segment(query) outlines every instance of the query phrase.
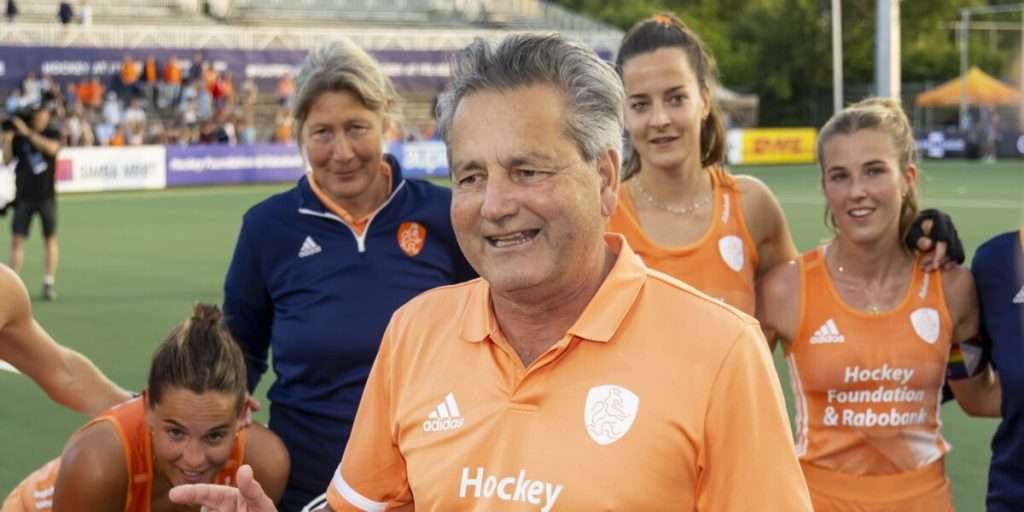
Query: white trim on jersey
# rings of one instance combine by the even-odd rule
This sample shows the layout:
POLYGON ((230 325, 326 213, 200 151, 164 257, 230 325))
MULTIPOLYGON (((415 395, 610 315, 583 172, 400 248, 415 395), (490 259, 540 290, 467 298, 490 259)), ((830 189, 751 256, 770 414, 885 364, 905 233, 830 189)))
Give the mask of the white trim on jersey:
POLYGON ((335 490, 347 501, 351 504, 367 512, 385 512, 388 503, 374 501, 362 495, 347 484, 341 474, 340 466, 336 471, 332 480, 332 484, 335 490))
POLYGON ((798 458, 803 456, 806 452, 809 432, 808 421, 808 410, 807 399, 803 389, 795 357, 791 354, 786 357, 790 375, 790 381, 794 391, 794 403, 796 408, 794 422, 797 426, 797 436, 795 448, 798 458))
POLYGON ((323 507, 328 504, 326 496, 326 492, 317 497, 312 500, 303 507, 299 512, 314 512, 319 510, 323 507))

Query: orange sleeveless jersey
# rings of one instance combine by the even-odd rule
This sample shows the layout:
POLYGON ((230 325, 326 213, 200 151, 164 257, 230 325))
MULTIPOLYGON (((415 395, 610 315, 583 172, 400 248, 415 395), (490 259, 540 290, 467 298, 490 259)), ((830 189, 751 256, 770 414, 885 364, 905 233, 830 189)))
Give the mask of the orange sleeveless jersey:
MULTIPOLYGON (((131 483, 125 499, 124 512, 149 512, 150 508, 153 474, 150 436, 145 417, 146 402, 142 396, 116 406, 90 421, 81 430, 101 421, 112 422, 121 439, 131 483)), ((27 477, 7 497, 0 512, 49 512, 52 507, 52 500, 61 460, 57 457, 27 477)), ((235 441, 230 457, 224 467, 218 474, 214 483, 232 486, 236 470, 242 464, 245 451, 245 429, 241 429, 235 441)))
POLYGON ((677 247, 662 247, 648 239, 641 227, 629 189, 624 183, 619 190, 619 204, 608 223, 607 230, 623 234, 634 251, 641 256, 648 267, 666 273, 691 285, 708 295, 719 299, 752 315, 755 303, 754 276, 757 265, 757 253, 744 221, 740 205, 740 194, 734 179, 723 168, 710 168, 714 193, 712 223, 700 240, 687 246, 677 247))
POLYGON ((918 469, 941 460, 950 447, 941 435, 940 400, 952 335, 952 324, 947 310, 940 275, 923 273, 915 263, 911 284, 902 302, 892 310, 878 314, 858 311, 845 304, 834 287, 824 262, 825 247, 804 254, 801 258, 801 312, 796 335, 787 354, 796 405, 797 452, 802 462, 817 468, 853 476, 893 475, 918 469))

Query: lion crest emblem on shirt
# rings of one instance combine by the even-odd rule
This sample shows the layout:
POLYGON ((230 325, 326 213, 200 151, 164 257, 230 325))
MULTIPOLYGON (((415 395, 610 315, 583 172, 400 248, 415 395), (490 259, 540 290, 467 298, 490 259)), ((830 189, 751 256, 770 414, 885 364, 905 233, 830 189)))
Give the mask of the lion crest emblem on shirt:
POLYGON ((404 222, 399 227, 397 234, 397 241, 400 247, 405 254, 410 257, 415 257, 420 253, 425 243, 427 231, 423 225, 417 222, 404 222))
POLYGON ((911 324, 915 332, 921 339, 930 344, 934 344, 938 339, 940 332, 940 321, 939 314, 934 308, 918 308, 911 313, 910 318, 911 324))
POLYGON ((584 421, 588 435, 599 445, 607 445, 615 442, 621 438, 628 432, 635 420, 639 403, 639 397, 628 389, 615 385, 601 385, 590 389, 587 396, 584 414, 584 421))

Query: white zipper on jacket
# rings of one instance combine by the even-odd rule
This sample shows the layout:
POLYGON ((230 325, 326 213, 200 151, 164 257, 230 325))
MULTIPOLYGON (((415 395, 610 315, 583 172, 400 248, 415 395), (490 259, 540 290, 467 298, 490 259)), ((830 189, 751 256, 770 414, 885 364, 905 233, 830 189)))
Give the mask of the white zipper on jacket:
POLYGON ((355 229, 338 216, 332 213, 325 213, 305 208, 299 208, 297 213, 308 215, 329 219, 339 222, 350 230, 355 238, 357 243, 357 249, 359 253, 365 253, 365 242, 366 236, 369 232, 370 226, 376 215, 378 213, 389 204, 392 200, 404 186, 406 182, 403 179, 384 203, 370 214, 362 234, 357 233, 355 229))

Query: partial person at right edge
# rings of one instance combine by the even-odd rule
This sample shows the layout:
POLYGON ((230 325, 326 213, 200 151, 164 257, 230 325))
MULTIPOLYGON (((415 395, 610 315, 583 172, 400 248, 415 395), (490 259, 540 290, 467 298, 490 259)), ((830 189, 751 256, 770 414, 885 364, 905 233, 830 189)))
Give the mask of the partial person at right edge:
POLYGON ((24 257, 24 248, 33 216, 38 214, 41 218, 44 241, 45 262, 42 295, 45 300, 56 299, 55 278, 58 264, 57 213, 55 186, 55 166, 56 156, 61 147, 59 130, 50 126, 50 106, 45 105, 32 108, 28 113, 30 124, 17 115, 11 116, 10 123, 3 126, 3 164, 8 165, 16 159, 17 163, 15 168, 16 182, 15 206, 12 221, 12 241, 9 264, 16 273, 20 271, 24 257))
POLYGON ((285 442, 293 462, 288 486, 280 504, 283 510, 297 511, 325 491, 347 442, 358 404, 386 325, 396 309, 422 291, 476 277, 458 247, 449 216, 450 190, 419 179, 406 178, 396 158, 382 152, 382 142, 389 125, 396 122, 399 99, 389 79, 371 57, 348 40, 325 45, 310 52, 298 73, 293 108, 297 142, 309 170, 294 188, 257 204, 246 213, 225 283, 224 308, 227 323, 246 357, 250 393, 266 370, 269 353, 277 378, 267 394, 270 402, 269 427, 285 442))
POLYGON ((983 243, 975 252, 971 267, 979 294, 983 327, 991 346, 991 361, 998 374, 1003 391, 999 412, 1002 419, 991 442, 992 456, 989 469, 986 508, 987 512, 1013 512, 1024 510, 1024 227, 1018 230, 1001 234, 983 243))

